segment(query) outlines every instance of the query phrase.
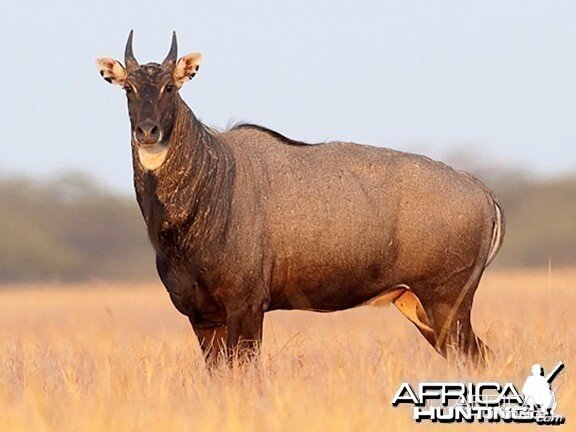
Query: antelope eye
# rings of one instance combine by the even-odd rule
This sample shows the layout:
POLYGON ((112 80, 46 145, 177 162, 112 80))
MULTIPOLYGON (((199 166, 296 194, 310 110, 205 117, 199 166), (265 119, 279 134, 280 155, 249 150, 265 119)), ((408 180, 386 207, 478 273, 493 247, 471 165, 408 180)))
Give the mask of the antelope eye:
POLYGON ((124 89, 126 93, 132 93, 133 90, 131 86, 127 85, 123 87, 125 88, 124 89))
POLYGON ((175 87, 171 84, 167 84, 165 88, 167 92, 172 92, 174 88, 175 87))

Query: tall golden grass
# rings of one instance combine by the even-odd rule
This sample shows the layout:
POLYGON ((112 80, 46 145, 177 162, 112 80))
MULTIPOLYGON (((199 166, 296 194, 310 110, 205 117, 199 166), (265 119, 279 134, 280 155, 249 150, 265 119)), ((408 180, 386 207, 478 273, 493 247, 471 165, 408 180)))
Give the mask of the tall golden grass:
POLYGON ((176 312, 162 287, 154 282, 147 286, 92 284, 72 287, 56 286, 5 287, 0 290, 0 431, 180 431, 184 430, 329 431, 365 430, 370 431, 425 429, 527 430, 527 425, 477 425, 443 426, 412 423, 410 408, 391 406, 391 398, 401 383, 434 380, 512 381, 521 386, 533 363, 540 362, 547 370, 562 359, 568 367, 556 380, 559 414, 567 416, 567 424, 561 428, 568 431, 576 421, 576 392, 572 369, 576 367, 576 269, 550 272, 516 271, 487 274, 477 294, 473 316, 476 331, 496 352, 490 365, 483 371, 448 364, 438 356, 406 319, 392 307, 383 308, 365 307, 333 314, 279 311, 267 314, 261 362, 242 369, 218 368, 212 375, 207 372, 187 320, 176 312))

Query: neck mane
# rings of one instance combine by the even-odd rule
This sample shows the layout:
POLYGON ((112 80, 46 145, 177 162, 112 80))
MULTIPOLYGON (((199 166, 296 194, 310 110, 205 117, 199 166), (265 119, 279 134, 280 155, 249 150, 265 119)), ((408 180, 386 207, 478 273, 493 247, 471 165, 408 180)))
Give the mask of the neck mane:
POLYGON ((137 144, 133 142, 132 146, 135 187, 138 201, 147 226, 150 239, 157 253, 171 247, 170 255, 187 255, 191 251, 198 250, 198 243, 205 245, 222 244, 225 240, 228 227, 235 175, 235 162, 232 154, 195 116, 182 99, 178 96, 173 129, 168 142, 168 150, 163 164, 157 169, 153 171, 146 170, 139 161, 137 144))

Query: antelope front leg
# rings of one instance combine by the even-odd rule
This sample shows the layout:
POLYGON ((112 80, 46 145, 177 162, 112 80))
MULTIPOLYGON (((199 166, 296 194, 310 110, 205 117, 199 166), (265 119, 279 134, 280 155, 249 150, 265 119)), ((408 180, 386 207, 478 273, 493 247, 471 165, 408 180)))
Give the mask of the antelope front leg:
POLYGON ((228 312, 227 325, 228 329, 227 344, 229 357, 230 361, 237 357, 241 361, 248 361, 254 358, 259 354, 259 350, 262 338, 262 334, 264 311, 260 304, 256 305, 247 305, 235 308, 228 312))
POLYGON ((219 356, 222 353, 226 354, 227 332, 227 326, 225 325, 209 328, 201 328, 200 326, 192 324, 195 333, 197 337, 204 357, 206 362, 207 366, 211 368, 217 365, 219 356))

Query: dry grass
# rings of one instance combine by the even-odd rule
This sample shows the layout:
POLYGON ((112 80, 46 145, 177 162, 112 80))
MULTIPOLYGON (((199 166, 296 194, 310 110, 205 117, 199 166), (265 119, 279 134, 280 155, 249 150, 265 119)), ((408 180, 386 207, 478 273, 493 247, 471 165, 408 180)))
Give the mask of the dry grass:
MULTIPOLYGON (((554 384, 560 383, 558 413, 567 416, 567 431, 576 420, 576 395, 572 370, 576 365, 576 330, 572 320, 576 306, 576 271, 512 272, 487 275, 480 289, 474 309, 475 329, 498 354, 492 364, 483 372, 448 366, 394 308, 364 308, 326 315, 300 312, 278 312, 267 314, 262 362, 243 371, 221 368, 211 377, 204 369, 197 345, 187 321, 174 310, 162 288, 156 283, 146 287, 97 284, 75 287, 7 287, 0 291, 0 431, 106 431, 237 430, 285 431, 356 430, 406 430, 414 428, 409 408, 391 408, 390 400, 401 382, 459 379, 512 381, 521 386, 533 362, 540 362, 548 369, 561 358, 568 366, 554 384)), ((508 430, 510 425, 475 425, 475 430, 508 430)), ((419 425, 419 429, 447 429, 443 426, 419 425)), ((526 430, 525 425, 513 429, 526 430)))

